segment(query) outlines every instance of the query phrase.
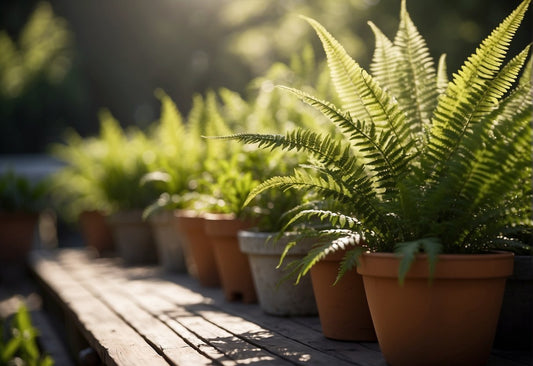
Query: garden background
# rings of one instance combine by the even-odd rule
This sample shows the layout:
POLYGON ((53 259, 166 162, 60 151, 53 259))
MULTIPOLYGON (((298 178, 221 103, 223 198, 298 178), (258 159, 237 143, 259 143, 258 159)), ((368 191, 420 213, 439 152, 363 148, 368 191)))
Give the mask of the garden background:
MULTIPOLYGON (((169 94, 183 113, 188 113, 194 93, 223 86, 244 94, 250 79, 263 73, 275 62, 285 62, 308 42, 314 43, 317 57, 324 57, 310 28, 297 15, 302 14, 316 18, 340 41, 364 68, 369 64, 374 40, 366 21, 370 19, 390 37, 395 33, 400 0, 175 0, 81 1, 53 0, 46 2, 31 0, 10 0, 0 2, 0 154, 44 154, 51 143, 61 141, 64 131, 71 127, 84 137, 98 132, 98 111, 105 107, 125 126, 134 124, 144 128, 158 118, 159 103, 153 91, 160 87, 169 94)), ((448 54, 448 71, 454 71, 480 40, 517 5, 519 1, 451 0, 441 1, 409 0, 407 4, 409 12, 428 41, 434 59, 444 52, 448 54)), ((531 32, 519 32, 512 54, 531 41, 531 32)), ((531 16, 523 26, 531 30, 531 16)))

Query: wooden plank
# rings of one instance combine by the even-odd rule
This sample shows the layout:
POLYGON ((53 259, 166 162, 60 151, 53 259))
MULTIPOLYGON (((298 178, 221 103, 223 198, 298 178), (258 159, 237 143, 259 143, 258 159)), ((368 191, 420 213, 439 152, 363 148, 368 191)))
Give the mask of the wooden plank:
MULTIPOLYGON (((264 362, 273 362, 280 365, 284 363, 282 359, 228 332, 222 328, 207 321, 189 310, 199 303, 203 303, 205 298, 173 284, 173 290, 183 290, 182 297, 185 304, 179 306, 152 295, 154 286, 166 283, 159 281, 128 281, 121 284, 119 278, 120 268, 116 268, 113 276, 98 277, 97 286, 93 286, 92 291, 115 309, 118 303, 130 302, 130 308, 133 301, 155 316, 167 315, 171 314, 175 322, 203 341, 203 350, 209 349, 211 357, 218 362, 225 364, 231 364, 228 360, 233 360, 237 363, 264 362), (119 296, 121 300, 113 298, 119 296), (212 351, 217 349, 218 353, 212 351)), ((138 321, 131 315, 137 313, 136 309, 131 308, 120 310, 127 314, 125 320, 150 339, 158 339, 161 334, 145 334, 146 330, 139 327, 149 328, 154 325, 144 320, 138 320, 139 328, 132 322, 138 321)), ((74 270, 73 275, 83 277, 87 275, 80 272, 79 268, 90 269, 90 265, 76 266, 79 270, 74 270)))
MULTIPOLYGON (((187 342, 180 333, 175 332, 151 312, 145 309, 150 307, 140 307, 137 300, 145 300, 150 298, 150 291, 144 291, 133 298, 127 296, 128 283, 123 286, 112 282, 109 276, 104 277, 91 270, 90 266, 76 266, 72 265, 69 272, 91 291, 93 295, 105 303, 127 323, 146 339, 152 346, 160 351, 169 360, 177 365, 207 365, 212 363, 211 359, 204 356, 199 348, 194 347, 194 344, 187 342), (87 278, 93 278, 97 281, 88 281, 87 278)), ((215 356, 225 358, 222 353, 215 356)), ((165 311, 172 310, 166 307, 165 311)), ((156 303, 152 302, 152 306, 156 303)))
MULTIPOLYGON (((99 267, 97 271, 102 277, 99 282, 112 278, 117 282, 121 277, 123 282, 120 287, 135 292, 134 296, 141 302, 145 301, 149 297, 139 294, 155 293, 170 300, 175 304, 189 307, 195 303, 195 313, 202 311, 208 311, 201 316, 209 315, 208 321, 216 324, 233 334, 252 344, 256 345, 280 356, 295 364, 303 363, 312 358, 314 364, 324 364, 329 363, 368 366, 386 365, 380 353, 353 342, 339 342, 326 339, 320 331, 311 331, 308 327, 302 326, 288 318, 282 318, 266 315, 255 305, 227 302, 219 289, 203 288, 193 281, 188 276, 178 275, 173 276, 167 275, 173 282, 157 280, 158 276, 153 269, 141 268, 114 268, 110 271, 108 262, 107 269, 99 267), (217 318, 216 314, 231 320, 231 324, 223 322, 217 318), (247 325, 248 329, 235 329, 235 324, 247 325), (199 307, 199 304, 212 304, 214 308, 199 307), (232 313, 239 316, 228 318, 226 312, 232 313), (150 288, 144 288, 147 278, 149 282, 150 288), (185 282, 187 287, 176 285, 185 282), (263 326, 259 328, 256 323, 263 326), (243 317, 247 317, 247 321, 243 317)), ((200 319, 192 317, 188 314, 187 320, 179 321, 189 329, 211 329, 208 325, 202 322, 200 327, 200 319)), ((221 349, 233 357, 232 351, 235 347, 230 344, 229 348, 221 349)), ((227 334, 221 333, 217 335, 236 343, 236 338, 228 338, 227 334)), ((153 309, 157 302, 161 302, 160 297, 151 305, 146 305, 146 309, 153 309)), ((94 261, 78 267, 90 268, 95 266, 94 261)), ((83 257, 76 259, 83 261, 83 257)))
MULTIPOLYGON (((240 307, 244 309, 259 309, 256 305, 229 303, 222 299, 220 304, 215 301, 207 301, 204 296, 203 301, 195 301, 194 313, 201 315, 209 321, 223 328, 238 337, 278 355, 296 364, 304 363, 313 358, 313 364, 321 364, 332 363, 336 364, 367 365, 367 363, 336 357, 326 354, 306 344, 307 340, 299 341, 272 331, 271 327, 267 328, 267 324, 273 320, 291 323, 287 318, 278 318, 265 315, 261 312, 265 320, 262 327, 239 316, 231 316, 226 313, 226 307, 222 310, 218 308, 219 305, 240 307)), ((190 290, 175 285, 169 282, 150 280, 150 292, 169 299, 175 304, 190 305, 190 290)), ((144 281, 129 281, 127 287, 129 291, 136 291, 137 294, 146 293, 148 289, 143 289, 144 281)), ((364 347, 358 348, 356 343, 352 343, 358 351, 363 351, 374 354, 372 366, 380 364, 375 360, 381 358, 381 353, 373 352, 364 347)), ((321 334, 316 332, 315 339, 321 344, 330 342, 329 347, 339 342, 327 340, 321 334)), ((294 333, 294 329, 286 328, 286 334, 294 333)), ((301 334, 309 333, 309 329, 304 329, 301 334)), ((193 327, 189 323, 187 327, 193 327)), ((191 293, 197 295, 196 291, 191 293)))
POLYGON ((69 311, 75 317, 82 332, 90 344, 98 353, 102 361, 107 365, 137 365, 141 366, 152 365, 169 365, 166 361, 135 332, 132 328, 128 326, 104 304, 71 278, 68 272, 64 271, 53 259, 48 259, 40 255, 33 257, 32 265, 34 270, 39 277, 49 285, 65 305, 65 310, 69 311))
MULTIPOLYGON (((85 300, 87 295, 97 300, 118 318, 130 325, 130 329, 137 333, 174 364, 189 365, 200 365, 210 363, 232 366, 251 363, 285 365, 334 365, 385 366, 385 362, 380 352, 377 342, 345 342, 330 340, 323 337, 318 317, 299 317, 281 318, 266 314, 256 305, 227 302, 220 289, 201 287, 196 280, 187 275, 166 273, 155 267, 122 267, 113 259, 88 259, 84 252, 63 249, 54 259, 63 271, 70 274, 73 283, 63 283, 63 289, 70 297, 59 291, 64 301, 76 310, 72 302, 77 297, 85 300)), ((508 354, 493 351, 488 366, 525 366, 524 359, 516 356, 516 351, 508 354)), ((95 321, 89 318, 89 323, 95 321)))

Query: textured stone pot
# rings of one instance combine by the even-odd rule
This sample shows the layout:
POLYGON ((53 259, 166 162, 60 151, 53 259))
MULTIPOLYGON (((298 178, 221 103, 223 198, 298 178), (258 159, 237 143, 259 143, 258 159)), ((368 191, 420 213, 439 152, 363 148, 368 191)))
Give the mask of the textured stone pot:
POLYGON ((197 279, 202 286, 209 287, 216 287, 220 285, 220 279, 212 245, 210 240, 205 233, 204 227, 205 217, 193 211, 187 210, 177 210, 174 212, 175 218, 175 226, 183 238, 187 266, 189 274, 197 279))
POLYGON ((427 256, 419 254, 407 274, 404 284, 400 285, 398 279, 399 257, 392 253, 366 253, 361 256, 357 271, 362 275, 369 305, 381 350, 387 362, 395 366, 423 366, 427 365, 442 366, 452 365, 459 366, 484 365, 488 360, 493 343, 504 291, 506 278, 512 274, 513 266, 513 254, 503 252, 477 255, 439 255, 433 278, 430 283, 427 256))
POLYGON ((0 262, 24 263, 30 250, 31 250, 35 235, 35 230, 38 220, 38 214, 34 213, 17 212, 13 213, 4 212, 0 212, 0 262))
POLYGON ((79 223, 83 239, 87 248, 94 252, 95 256, 108 256, 114 252, 114 243, 111 229, 103 213, 99 211, 84 211, 79 216, 79 223))
POLYGON ((334 285, 338 272, 340 263, 346 251, 342 250, 329 254, 311 268, 311 279, 318 308, 319 316, 324 336, 332 339, 350 341, 375 341, 376 337, 361 276, 354 270, 349 271, 334 285))
POLYGON ((177 234, 175 229, 174 216, 173 211, 162 211, 152 215, 149 219, 157 249, 159 262, 163 269, 167 271, 180 272, 185 272, 186 270, 184 255, 181 239, 177 234))
POLYGON ((212 244, 224 294, 227 301, 241 301, 247 303, 252 303, 257 302, 257 298, 250 267, 247 256, 240 251, 237 234, 241 230, 245 230, 254 225, 250 222, 236 219, 231 215, 221 214, 205 214, 205 234, 210 238, 212 244))
MULTIPOLYGON (((240 250, 248 256, 256 291, 261 309, 270 315, 285 316, 296 316, 317 315, 317 308, 310 278, 307 276, 303 277, 297 285, 290 279, 282 280, 286 274, 282 268, 277 268, 281 256, 286 245, 292 240, 290 236, 285 236, 277 240, 268 240, 273 234, 254 231, 239 231, 238 236, 240 250)), ((292 248, 285 258, 285 264, 301 258, 313 247, 314 241, 308 239, 300 242, 292 248)))
POLYGON ((516 349, 532 351, 533 347, 533 255, 525 255, 523 256, 515 256, 513 274, 507 279, 500 316, 495 339, 495 346, 499 348, 508 349, 516 349))
POLYGON ((118 256, 122 258, 125 265, 157 264, 157 250, 154 242, 151 228, 148 222, 142 220, 142 210, 133 210, 114 213, 107 218, 111 228, 116 246, 118 256))

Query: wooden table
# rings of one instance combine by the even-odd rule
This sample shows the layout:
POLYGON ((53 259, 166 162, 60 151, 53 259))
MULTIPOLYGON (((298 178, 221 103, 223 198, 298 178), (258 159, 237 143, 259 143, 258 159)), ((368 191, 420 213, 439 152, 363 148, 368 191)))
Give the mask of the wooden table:
MULTIPOLYGON (((164 273, 159 267, 123 267, 118 259, 91 259, 84 250, 64 249, 55 252, 36 252, 32 254, 31 266, 44 291, 43 296, 66 326, 66 333, 72 348, 84 340, 97 354, 105 365, 147 366, 168 365, 235 365, 239 364, 270 365, 336 365, 386 366, 377 343, 342 342, 326 339, 322 334, 318 317, 278 317, 266 315, 259 306, 225 301, 221 289, 201 287, 196 280, 185 274, 164 273), (72 338, 82 338, 75 342, 72 338)), ((529 361, 522 355, 494 351, 489 362, 490 366, 509 366, 530 365, 529 361)))

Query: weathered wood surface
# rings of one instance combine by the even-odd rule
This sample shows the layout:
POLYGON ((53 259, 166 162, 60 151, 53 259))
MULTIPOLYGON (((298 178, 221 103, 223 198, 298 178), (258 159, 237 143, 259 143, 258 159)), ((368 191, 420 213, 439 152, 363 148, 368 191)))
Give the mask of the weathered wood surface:
MULTIPOLYGON (((256 305, 229 302, 225 301, 221 289, 200 287, 196 280, 185 274, 169 274, 156 267, 123 267, 117 259, 93 259, 88 257, 84 251, 68 249, 55 252, 35 252, 32 257, 32 268, 45 287, 53 294, 75 321, 82 334, 106 365, 235 365, 239 364, 298 365, 332 365, 387 366, 376 343, 343 342, 326 339, 321 332, 319 319, 315 317, 298 317, 282 318, 267 315, 256 305)), ((513 355, 493 354, 488 365, 509 366, 529 365, 529 361, 513 355)))

